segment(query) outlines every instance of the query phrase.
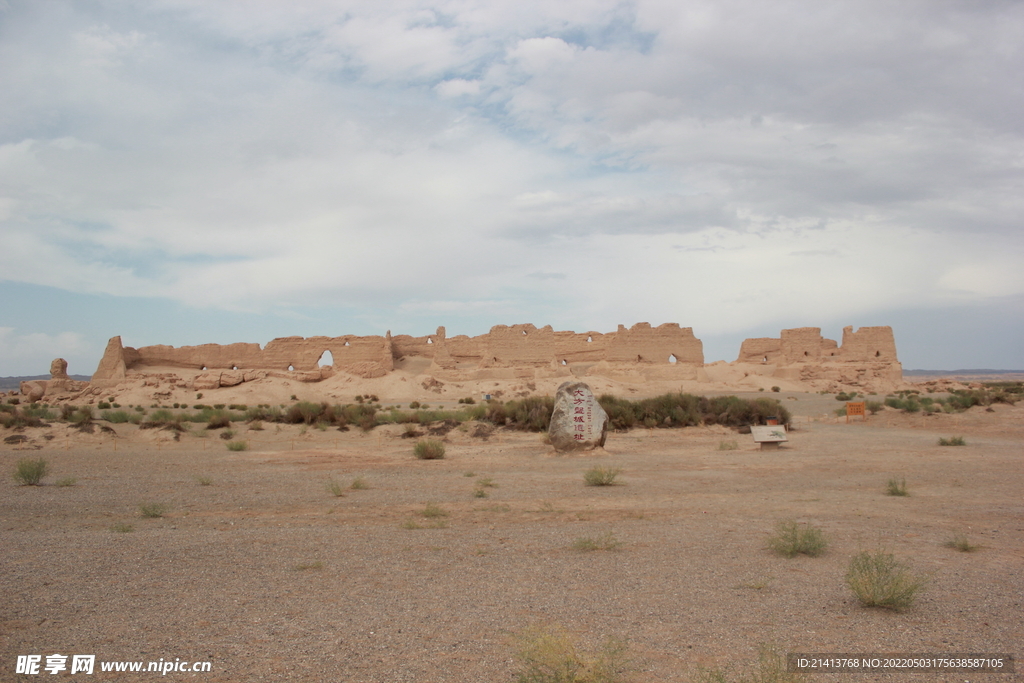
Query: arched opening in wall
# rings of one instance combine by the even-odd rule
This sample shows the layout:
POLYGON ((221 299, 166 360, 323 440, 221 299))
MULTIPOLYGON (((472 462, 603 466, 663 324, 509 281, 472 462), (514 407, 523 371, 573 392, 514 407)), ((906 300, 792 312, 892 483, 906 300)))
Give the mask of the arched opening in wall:
POLYGON ((670 354, 668 358, 668 362, 671 364, 677 363, 677 358, 674 354, 670 354))
POLYGON ((590 336, 589 335, 586 341, 589 343, 592 342, 592 337, 590 336))
POLYGON ((344 346, 349 347, 350 345, 350 344, 347 340, 344 344, 344 346))
POLYGON ((322 354, 318 362, 318 367, 329 366, 333 366, 334 362, 333 356, 330 350, 325 350, 322 354))
POLYGON ((433 343, 431 338, 428 337, 427 340, 427 344, 431 344, 433 343))
POLYGON ((288 371, 294 371, 294 366, 290 364, 288 367, 288 371))
POLYGON ((203 365, 205 366, 202 366, 201 371, 205 372, 206 370, 207 372, 207 366, 203 365))
POLYGON ((767 356, 765 356, 764 355, 763 362, 767 363, 768 361, 768 360, 767 356))
POLYGON ((527 334, 526 330, 523 330, 522 333, 525 337, 527 334))
POLYGON ((567 362, 564 358, 561 362, 562 367, 567 365, 567 362))
POLYGON ((233 365, 231 369, 234 370, 238 370, 238 366, 237 365, 233 365))

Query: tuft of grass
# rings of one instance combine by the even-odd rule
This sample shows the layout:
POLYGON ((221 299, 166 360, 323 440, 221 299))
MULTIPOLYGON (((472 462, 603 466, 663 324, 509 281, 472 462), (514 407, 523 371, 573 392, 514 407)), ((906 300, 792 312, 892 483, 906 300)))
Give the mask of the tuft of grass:
POLYGON ((584 481, 586 486, 610 486, 615 485, 615 480, 621 470, 613 468, 607 468, 599 466, 586 471, 584 474, 584 481))
POLYGON ((424 509, 420 514, 426 518, 432 519, 448 517, 449 513, 435 503, 427 503, 424 509))
POLYGON ((622 544, 615 537, 613 532, 609 531, 595 538, 589 537, 581 537, 576 539, 570 547, 574 550, 584 552, 603 550, 607 551, 619 548, 622 544))
POLYGON ((497 484, 494 483, 492 478, 480 478, 477 482, 477 486, 484 488, 497 488, 497 484))
POLYGON ((962 446, 966 445, 965 439, 961 436, 954 436, 947 438, 949 439, 940 437, 938 441, 938 445, 943 446, 962 446))
POLYGON ((479 498, 487 498, 488 494, 486 490, 478 487, 474 489, 474 497, 479 498))
POLYGON ((862 551, 851 560, 846 576, 846 582, 863 606, 878 607, 899 611, 910 606, 920 591, 926 584, 926 579, 912 573, 908 566, 897 561, 893 554, 880 551, 873 553, 862 551))
POLYGON ((38 486, 43 478, 48 474, 49 470, 47 462, 43 459, 22 459, 17 462, 14 474, 14 478, 20 485, 31 486, 38 486))
POLYGON ((886 490, 887 495, 894 496, 908 496, 909 494, 907 487, 905 478, 897 479, 894 477, 888 480, 886 490))
POLYGON ((828 542, 821 530, 808 524, 799 524, 795 521, 790 520, 778 522, 775 532, 768 540, 768 548, 778 554, 790 558, 794 557, 798 554, 803 554, 813 557, 823 554, 827 548, 828 542))
POLYGON ((336 497, 340 497, 344 496, 344 487, 339 483, 332 479, 329 479, 326 483, 326 490, 336 497))
POLYGON ((716 668, 708 669, 698 667, 695 677, 691 679, 694 683, 729 683, 734 680, 738 683, 800 683, 808 679, 800 673, 788 671, 786 656, 776 647, 766 644, 761 644, 758 648, 758 661, 756 667, 744 674, 741 674, 733 680, 728 669, 716 668))
POLYGON ((442 442, 435 440, 428 439, 418 442, 414 448, 414 454, 419 459, 442 459, 445 455, 445 448, 442 442))
POLYGON ((722 441, 719 443, 718 450, 721 451, 725 451, 738 450, 739 446, 738 442, 734 440, 730 441, 722 441))
POLYGON ((301 563, 293 567, 293 571, 322 571, 324 568, 324 563, 321 561, 312 561, 314 562, 301 563))
POLYGON ((582 650, 568 632, 560 626, 548 626, 527 629, 517 636, 517 655, 520 665, 515 677, 515 683, 624 683, 632 667, 626 642, 610 637, 598 650, 591 652, 582 650))
POLYGON ((353 490, 364 490, 369 489, 369 485, 368 485, 363 477, 357 477, 353 479, 349 487, 353 490))
POLYGON ((971 544, 966 534, 962 532, 955 532, 952 537, 943 544, 946 547, 952 548, 962 552, 971 552, 978 549, 978 545, 971 544))
POLYGON ((110 526, 110 530, 115 533, 129 533, 135 530, 132 525, 125 523, 116 523, 110 526))
POLYGON ((73 477, 65 477, 56 481, 56 486, 61 487, 71 487, 77 485, 77 478, 73 477))
POLYGON ((168 506, 160 503, 144 503, 139 506, 141 516, 145 518, 162 518, 169 510, 168 506))
POLYGON ((226 444, 227 449, 231 451, 244 451, 248 449, 248 445, 246 441, 231 441, 226 444))
POLYGON ((213 481, 212 477, 201 475, 196 475, 195 480, 202 486, 208 486, 212 485, 213 481))

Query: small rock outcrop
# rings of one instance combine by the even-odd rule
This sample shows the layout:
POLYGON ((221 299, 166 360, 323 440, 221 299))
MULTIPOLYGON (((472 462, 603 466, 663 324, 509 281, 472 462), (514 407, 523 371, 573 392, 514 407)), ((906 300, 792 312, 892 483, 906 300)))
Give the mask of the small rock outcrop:
POLYGON ((551 443, 557 452, 569 452, 593 449, 604 446, 608 427, 608 416, 598 402, 589 386, 585 383, 576 381, 562 383, 556 392, 554 408, 548 431, 551 443))

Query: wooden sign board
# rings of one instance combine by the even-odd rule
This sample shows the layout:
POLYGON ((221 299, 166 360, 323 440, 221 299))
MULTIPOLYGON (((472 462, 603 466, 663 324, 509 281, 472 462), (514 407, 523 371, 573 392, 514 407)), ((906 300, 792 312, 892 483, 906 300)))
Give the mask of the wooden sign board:
POLYGON ((852 416, 860 416, 866 421, 866 402, 846 402, 846 411, 847 423, 849 423, 849 418, 852 416))

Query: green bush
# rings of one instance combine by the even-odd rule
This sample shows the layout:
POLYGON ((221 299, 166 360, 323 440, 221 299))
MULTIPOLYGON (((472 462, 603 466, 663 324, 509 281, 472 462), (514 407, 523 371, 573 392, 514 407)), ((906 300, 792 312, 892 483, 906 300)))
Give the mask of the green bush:
POLYGON ((515 676, 515 683, 623 683, 628 680, 628 675, 633 666, 625 642, 609 638, 597 652, 588 652, 579 648, 571 637, 562 627, 535 627, 522 632, 518 637, 517 658, 520 664, 515 676))
POLYGON ((146 503, 139 506, 141 516, 145 518, 159 518, 164 516, 169 510, 168 506, 160 503, 146 503))
POLYGON ((584 481, 586 486, 611 486, 615 484, 615 479, 622 470, 598 466, 584 472, 584 481))
POLYGON ((894 477, 888 480, 886 490, 887 495, 904 497, 909 495, 905 478, 897 479, 894 477))
POLYGON ((417 458, 426 460, 435 459, 442 459, 445 455, 445 447, 442 442, 435 440, 428 439, 419 441, 414 448, 414 453, 417 458))
POLYGON ((846 576, 846 582, 863 606, 880 607, 898 611, 907 608, 912 604, 920 590, 926 585, 926 580, 913 574, 907 566, 897 561, 892 554, 879 551, 873 554, 865 551, 855 556, 851 561, 846 576))
POLYGON ((105 411, 101 416, 110 423, 127 423, 131 421, 131 417, 127 411, 121 410, 114 411, 105 411))
POLYGON ((794 557, 798 554, 803 554, 813 557, 823 554, 827 548, 828 543, 822 531, 808 524, 801 525, 794 521, 782 521, 777 524, 775 534, 768 539, 768 548, 778 554, 790 558, 794 557))
POLYGON ((245 441, 229 441, 225 446, 231 451, 244 451, 248 449, 248 443, 245 441))
POLYGON ((576 539, 571 546, 573 550, 584 552, 603 550, 614 550, 620 547, 621 543, 615 537, 613 532, 609 531, 597 537, 581 537, 576 539))
POLYGON ((966 445, 965 439, 961 436, 952 436, 954 437, 944 438, 940 437, 938 441, 938 445, 943 446, 962 446, 966 445))
POLYGON ((43 459, 22 459, 17 462, 14 474, 14 478, 20 485, 33 486, 40 485, 41 480, 48 474, 49 470, 47 462, 43 459))

